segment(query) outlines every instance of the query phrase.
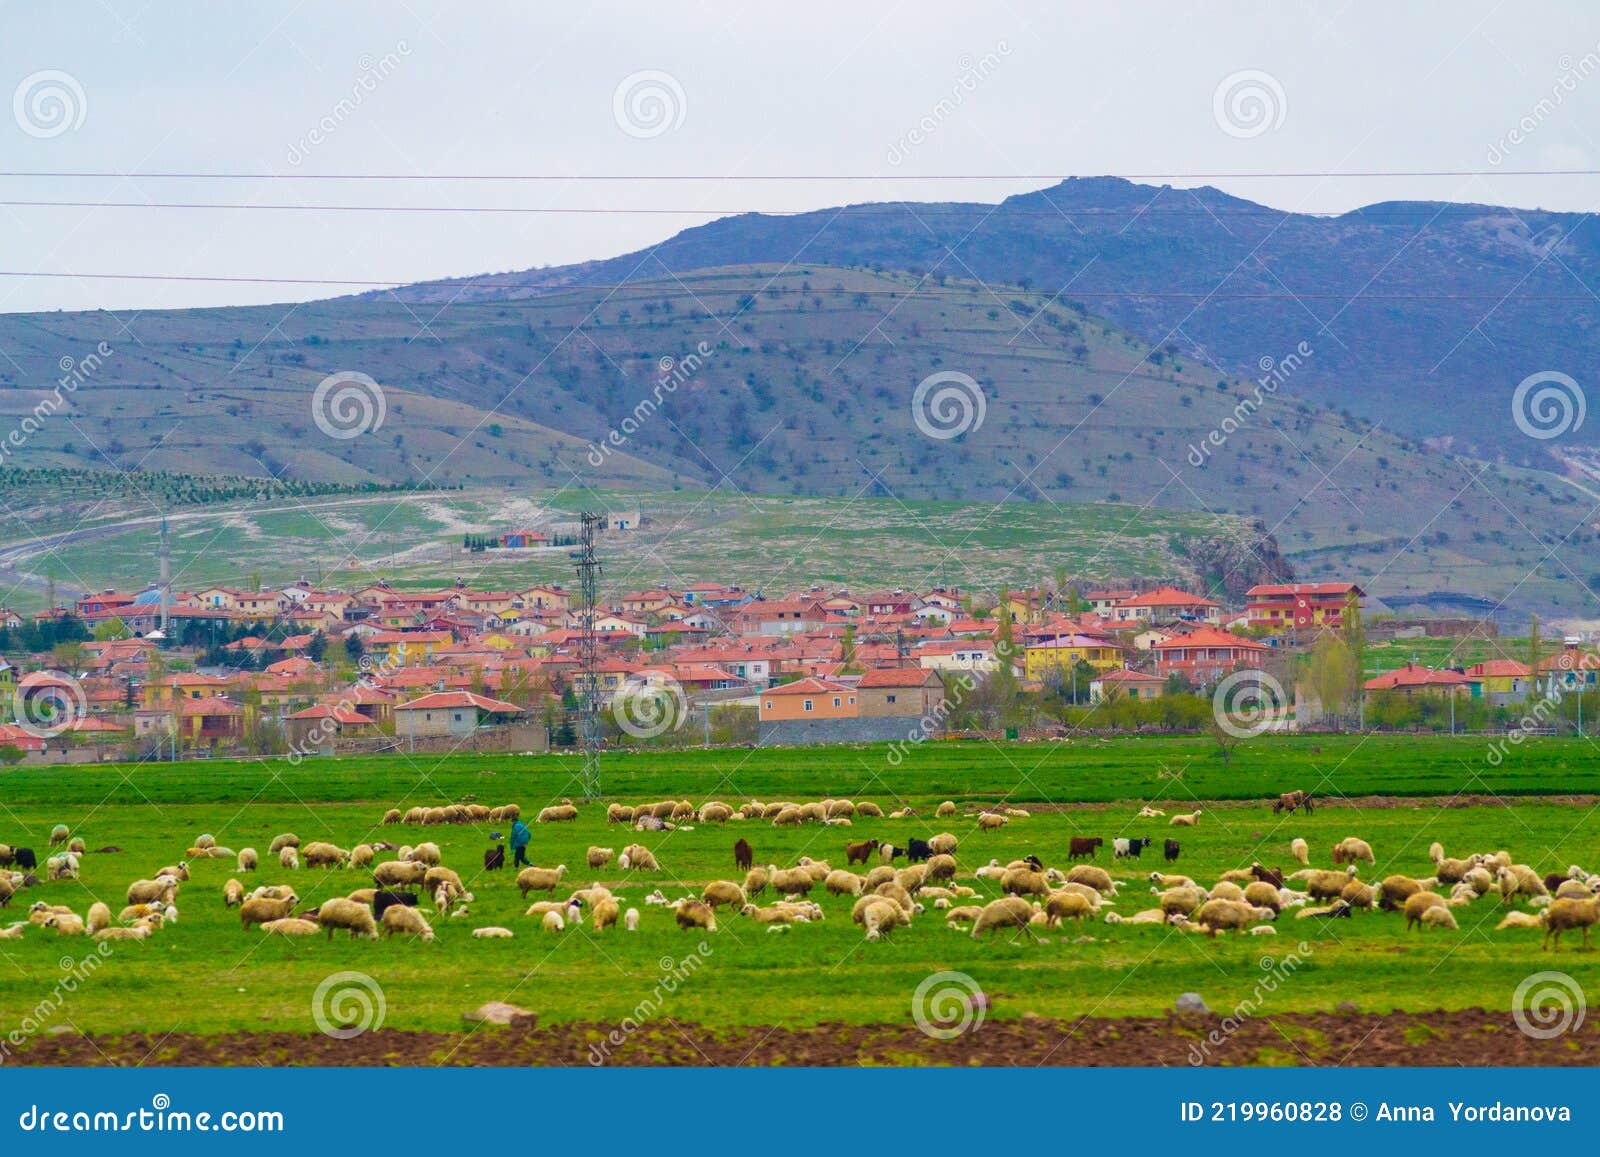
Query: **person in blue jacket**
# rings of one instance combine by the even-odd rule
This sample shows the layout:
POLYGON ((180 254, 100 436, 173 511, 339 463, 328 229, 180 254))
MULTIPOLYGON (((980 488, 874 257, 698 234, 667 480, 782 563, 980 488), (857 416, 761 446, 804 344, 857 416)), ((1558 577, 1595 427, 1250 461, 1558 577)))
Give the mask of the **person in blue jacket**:
POLYGON ((529 829, 519 818, 511 827, 510 843, 514 853, 513 868, 530 865, 525 849, 531 841, 531 833, 529 829))

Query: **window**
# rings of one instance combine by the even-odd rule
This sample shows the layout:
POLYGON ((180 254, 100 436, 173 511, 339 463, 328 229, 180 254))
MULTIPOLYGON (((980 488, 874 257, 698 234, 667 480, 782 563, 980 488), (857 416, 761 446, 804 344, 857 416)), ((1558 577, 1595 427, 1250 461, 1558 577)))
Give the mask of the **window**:
POLYGON ((766 703, 766 708, 770 711, 773 707, 773 702, 769 699, 766 703))
POLYGON ((892 704, 897 701, 895 694, 890 694, 886 696, 887 703, 892 704))
POLYGON ((833 697, 833 706, 836 708, 840 707, 842 704, 841 698, 836 696, 837 697, 833 697))
POLYGON ((803 700, 803 711, 809 712, 813 710, 813 701, 809 699, 803 700))

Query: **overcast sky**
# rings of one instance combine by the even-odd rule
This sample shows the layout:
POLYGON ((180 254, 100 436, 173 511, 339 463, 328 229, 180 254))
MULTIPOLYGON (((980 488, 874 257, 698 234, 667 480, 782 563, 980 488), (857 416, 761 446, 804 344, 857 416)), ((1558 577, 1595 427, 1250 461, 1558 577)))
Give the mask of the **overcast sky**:
MULTIPOLYGON (((1225 4, 818 0, 801 5, 632 3, 432 5, 420 0, 326 3, 0 2, 0 98, 0 169, 15 171, 114 171, 119 179, 0 176, 0 201, 92 201, 92 207, 0 207, 0 270, 402 282, 615 256, 727 211, 808 208, 886 198, 992 200, 1048 182, 906 179, 981 174, 1173 174, 1171 184, 1207 183, 1282 208, 1329 213, 1380 200, 1431 198, 1589 211, 1600 201, 1600 177, 1506 176, 1507 169, 1600 169, 1600 5, 1585 3, 1270 2, 1225 4), (102 202, 673 209, 700 215, 431 213, 112 208, 102 202), (559 175, 561 182, 315 181, 307 174, 559 175), (180 180, 137 176, 166 171, 272 173, 278 179, 180 180), (1492 176, 1401 179, 1347 174, 1486 169, 1492 176), (1330 177, 1181 179, 1177 174, 1331 172, 1330 177), (666 175, 790 179, 651 181, 666 175)), ((309 299, 342 292, 330 286, 0 277, 0 311, 187 306, 309 299)))

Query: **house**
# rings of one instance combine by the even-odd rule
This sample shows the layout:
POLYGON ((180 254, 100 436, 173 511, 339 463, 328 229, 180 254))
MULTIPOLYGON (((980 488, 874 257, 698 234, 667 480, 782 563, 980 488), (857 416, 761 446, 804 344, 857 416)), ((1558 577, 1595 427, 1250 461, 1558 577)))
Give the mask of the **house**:
POLYGON ((1127 669, 1116 669, 1104 673, 1089 683, 1090 703, 1099 703, 1107 698, 1120 696, 1132 699, 1149 699, 1162 696, 1165 689, 1165 680, 1158 675, 1127 669))
POLYGON ((285 733, 290 744, 296 748, 321 745, 348 734, 371 734, 375 727, 375 721, 346 704, 319 704, 291 714, 285 719, 285 733))
POLYGON ((21 676, 17 681, 13 695, 6 705, 11 708, 15 722, 34 733, 54 735, 66 730, 75 719, 84 714, 87 708, 86 698, 77 680, 52 671, 34 671, 21 676))
POLYGON ((859 706, 855 689, 843 683, 815 677, 810 677, 762 691, 758 709, 760 721, 816 719, 851 719, 859 716, 859 706))
POLYGON ((944 683, 936 670, 917 668, 882 668, 870 670, 860 677, 855 686, 860 716, 867 717, 900 716, 939 718, 945 695, 944 683))
POLYGON ((547 535, 532 530, 517 530, 504 533, 500 537, 500 546, 504 549, 527 549, 535 547, 548 545, 550 541, 547 535))
POLYGON ((1409 662, 1403 666, 1365 681, 1363 688, 1366 694, 1382 691, 1394 691, 1408 697, 1429 694, 1472 694, 1470 680, 1464 673, 1448 669, 1436 670, 1409 662))
POLYGON ((675 603, 674 597, 669 591, 657 589, 627 593, 621 597, 620 603, 622 612, 632 615, 641 616, 660 613, 675 603))
POLYGON ((891 616, 909 615, 924 606, 922 599, 914 593, 898 590, 884 592, 878 592, 867 596, 861 601, 863 612, 869 616, 876 618, 891 616))
POLYGON ((1250 627, 1276 633, 1325 626, 1336 629, 1340 627, 1346 603, 1353 593, 1358 602, 1366 593, 1354 583, 1258 584, 1246 592, 1246 613, 1250 627))
POLYGON ((1221 605, 1211 599, 1187 593, 1172 587, 1163 587, 1156 590, 1132 596, 1119 602, 1111 609, 1109 617, 1120 622, 1139 620, 1150 622, 1164 622, 1179 620, 1209 623, 1215 625, 1220 619, 1221 605))
POLYGON ((179 701, 180 731, 186 739, 196 742, 220 742, 236 740, 242 733, 245 711, 241 705, 224 696, 219 695, 179 701))
POLYGON ((1150 651, 1155 658, 1157 676, 1164 677, 1180 673, 1197 685, 1209 684, 1240 668, 1260 668, 1269 647, 1265 644, 1212 627, 1204 627, 1151 646, 1150 651))
POLYGON ((478 695, 468 691, 441 691, 393 706, 396 735, 405 738, 417 738, 433 736, 466 736, 484 726, 512 721, 524 714, 524 709, 515 704, 478 695))
POLYGON ((418 632, 381 632, 371 635, 365 642, 365 652, 386 666, 425 665, 430 661, 435 650, 453 644, 453 636, 447 632, 418 632))
POLYGON ((1168 641, 1176 636, 1176 632, 1152 627, 1140 631, 1134 635, 1132 641, 1135 648, 1140 651, 1149 651, 1155 644, 1168 641))
POLYGON ((730 614, 735 632, 741 635, 757 635, 776 636, 813 631, 826 624, 827 614, 816 600, 795 600, 791 601, 755 601, 744 604, 730 614))
POLYGON ((533 586, 519 593, 520 600, 524 609, 564 612, 571 608, 570 594, 557 584, 553 586, 533 586))
POLYGON ((1540 659, 1537 670, 1537 685, 1546 694, 1557 695, 1575 691, 1585 691, 1595 688, 1597 674, 1600 670, 1600 655, 1582 649, 1575 641, 1569 640, 1558 653, 1540 659))
POLYGON ((163 680, 147 683, 144 687, 143 701, 146 708, 170 707, 177 700, 198 700, 224 694, 231 685, 230 677, 185 672, 172 675, 163 680))
POLYGON ((1474 698, 1482 698, 1496 707, 1523 701, 1528 696, 1531 686, 1528 664, 1510 659, 1493 659, 1484 661, 1467 668, 1464 673, 1468 681, 1470 693, 1474 698))
POLYGON ((1122 666, 1121 650, 1104 638, 1079 634, 1056 636, 1026 647, 1024 651, 1024 675, 1029 681, 1042 681, 1052 672, 1064 675, 1077 668, 1080 663, 1086 663, 1099 672, 1122 666))
POLYGON ((77 614, 81 618, 93 615, 108 614, 114 615, 123 608, 133 603, 135 596, 131 594, 121 594, 110 588, 96 595, 86 595, 76 601, 77 614))
POLYGON ((999 669, 993 641, 988 639, 956 639, 952 640, 934 640, 923 643, 914 649, 913 656, 922 668, 935 671, 966 671, 991 672, 999 669))
POLYGON ((1135 597, 1137 592, 1130 588, 1091 591, 1082 596, 1096 614, 1103 616, 1110 617, 1115 607, 1124 600, 1135 597))

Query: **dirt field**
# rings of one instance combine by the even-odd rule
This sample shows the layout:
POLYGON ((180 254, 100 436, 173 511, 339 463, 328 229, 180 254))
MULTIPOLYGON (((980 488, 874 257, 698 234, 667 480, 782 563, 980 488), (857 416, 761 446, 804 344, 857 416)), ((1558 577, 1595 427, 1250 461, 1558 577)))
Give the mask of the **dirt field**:
MULTIPOLYGON (((952 1041, 934 1041, 913 1027, 826 1024, 803 1030, 756 1027, 712 1033, 692 1024, 667 1020, 644 1026, 602 1060, 605 1064, 690 1066, 857 1065, 1187 1066, 1202 1041, 1222 1024, 1221 1017, 1190 1014, 1160 1018, 1108 1018, 1067 1022, 1030 1018, 988 1022, 952 1041)), ((131 1034, 113 1039, 63 1034, 35 1040, 9 1063, 28 1065, 362 1065, 558 1066, 594 1064, 592 1048, 615 1026, 571 1023, 546 1029, 485 1028, 456 1034, 377 1030, 343 1041, 319 1034, 243 1033, 213 1036, 131 1034)), ((1469 1010, 1456 1013, 1276 1016, 1247 1020, 1203 1061, 1219 1065, 1393 1066, 1600 1065, 1600 1028, 1592 1025, 1552 1040, 1535 1040, 1520 1032, 1509 1015, 1469 1010)))

